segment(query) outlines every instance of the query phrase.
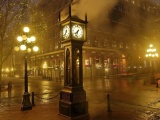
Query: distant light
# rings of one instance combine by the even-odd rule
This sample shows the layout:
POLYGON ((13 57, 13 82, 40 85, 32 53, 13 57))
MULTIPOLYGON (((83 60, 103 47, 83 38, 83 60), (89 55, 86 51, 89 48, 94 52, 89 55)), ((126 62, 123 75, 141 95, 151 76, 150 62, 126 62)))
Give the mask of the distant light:
POLYGON ((147 54, 144 56, 148 57, 150 55, 147 54))
POLYGON ((48 67, 46 62, 44 62, 42 67, 45 68, 47 68, 48 67))
POLYGON ((155 56, 158 57, 159 56, 158 53, 155 53, 155 56))
POLYGON ((152 43, 151 45, 150 43, 149 47, 153 47, 152 43))

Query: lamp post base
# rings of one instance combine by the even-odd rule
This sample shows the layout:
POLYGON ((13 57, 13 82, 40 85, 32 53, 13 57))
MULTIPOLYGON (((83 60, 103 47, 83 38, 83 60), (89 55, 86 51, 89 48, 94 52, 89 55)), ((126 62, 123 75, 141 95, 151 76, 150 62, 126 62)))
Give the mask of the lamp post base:
POLYGON ((26 92, 23 94, 23 98, 21 110, 31 110, 32 109, 32 105, 30 101, 30 93, 26 92))

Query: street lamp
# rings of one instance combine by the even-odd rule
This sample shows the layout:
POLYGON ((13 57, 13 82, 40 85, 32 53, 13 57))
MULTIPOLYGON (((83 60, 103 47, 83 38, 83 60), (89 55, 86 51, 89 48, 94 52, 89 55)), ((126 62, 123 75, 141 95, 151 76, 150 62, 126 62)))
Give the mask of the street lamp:
POLYGON ((155 51, 157 51, 156 48, 154 48, 152 44, 150 44, 148 50, 147 48, 147 52, 145 56, 150 59, 150 65, 152 74, 151 75, 151 83, 155 83, 154 69, 155 65, 154 66, 155 63, 154 62, 152 63, 153 60, 159 56, 157 52, 155 51))
POLYGON ((36 52, 38 51, 38 47, 33 45, 35 45, 36 38, 34 36, 30 36, 29 33, 30 29, 28 27, 24 27, 23 32, 23 34, 22 35, 17 37, 18 42, 18 46, 15 47, 15 51, 19 51, 20 50, 24 52, 25 54, 24 61, 25 59, 24 64, 24 68, 25 66, 24 73, 24 90, 23 99, 22 103, 21 110, 27 110, 32 109, 32 106, 30 100, 30 93, 28 91, 28 75, 27 66, 27 62, 28 52, 29 54, 32 50, 36 52))

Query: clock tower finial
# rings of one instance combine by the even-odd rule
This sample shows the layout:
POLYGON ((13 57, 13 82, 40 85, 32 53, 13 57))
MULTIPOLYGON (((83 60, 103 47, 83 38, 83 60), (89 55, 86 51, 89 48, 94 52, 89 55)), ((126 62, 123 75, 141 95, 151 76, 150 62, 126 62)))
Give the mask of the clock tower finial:
POLYGON ((71 18, 71 5, 69 5, 69 18, 71 18))

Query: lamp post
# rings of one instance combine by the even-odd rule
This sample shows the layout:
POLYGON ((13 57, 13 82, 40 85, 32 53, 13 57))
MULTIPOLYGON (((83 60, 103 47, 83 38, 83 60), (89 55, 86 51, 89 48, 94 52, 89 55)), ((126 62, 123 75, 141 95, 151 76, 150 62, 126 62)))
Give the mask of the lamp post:
POLYGON ((152 72, 151 75, 151 82, 153 85, 156 81, 155 80, 154 72, 155 62, 154 63, 155 58, 157 58, 159 56, 157 52, 156 53, 156 48, 154 48, 152 44, 150 44, 148 50, 147 48, 147 52, 145 56, 150 59, 150 63, 151 71, 152 72))
POLYGON ((24 58, 24 68, 25 66, 24 73, 24 90, 23 99, 22 103, 21 110, 27 110, 32 109, 32 106, 30 100, 30 93, 28 91, 28 78, 27 63, 28 53, 32 51, 32 50, 36 52, 36 50, 37 52, 39 48, 36 46, 34 46, 36 39, 34 36, 30 36, 29 34, 29 30, 31 30, 27 27, 24 27, 23 32, 23 34, 22 35, 17 37, 18 42, 18 46, 15 47, 15 51, 19 51, 19 50, 23 51, 25 55, 24 58))

